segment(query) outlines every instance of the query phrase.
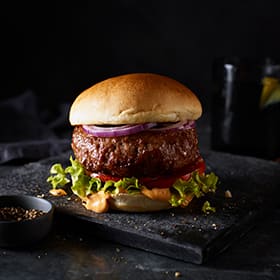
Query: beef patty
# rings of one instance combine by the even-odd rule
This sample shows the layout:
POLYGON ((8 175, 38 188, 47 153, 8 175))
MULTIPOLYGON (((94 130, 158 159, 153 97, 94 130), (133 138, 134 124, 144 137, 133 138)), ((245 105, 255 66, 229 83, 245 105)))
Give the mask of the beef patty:
POLYGON ((75 126, 72 137, 72 147, 75 157, 85 168, 88 173, 102 173, 113 176, 122 177, 151 177, 165 175, 184 174, 191 170, 191 168, 200 157, 198 146, 197 134, 195 128, 184 130, 179 129, 173 130, 168 130, 159 132, 151 131, 146 131, 126 136, 112 137, 96 137, 84 131, 83 126, 75 126))

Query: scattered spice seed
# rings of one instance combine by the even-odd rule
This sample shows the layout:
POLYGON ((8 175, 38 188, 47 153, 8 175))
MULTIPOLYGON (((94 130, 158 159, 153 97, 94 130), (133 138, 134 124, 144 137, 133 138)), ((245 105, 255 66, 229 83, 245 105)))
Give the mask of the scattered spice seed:
POLYGON ((44 213, 43 211, 34 209, 25 209, 21 207, 1 207, 0 210, 0 220, 5 221, 15 221, 30 220, 38 217, 43 215, 44 213))
POLYGON ((225 197, 228 198, 232 198, 232 195, 230 190, 226 190, 225 193, 225 197))
POLYGON ((66 196, 67 194, 65 190, 63 189, 52 189, 48 192, 54 196, 66 196))
POLYGON ((181 272, 177 271, 175 273, 175 277, 177 278, 182 276, 181 272))
POLYGON ((218 226, 217 224, 213 223, 212 225, 213 229, 217 230, 218 226))

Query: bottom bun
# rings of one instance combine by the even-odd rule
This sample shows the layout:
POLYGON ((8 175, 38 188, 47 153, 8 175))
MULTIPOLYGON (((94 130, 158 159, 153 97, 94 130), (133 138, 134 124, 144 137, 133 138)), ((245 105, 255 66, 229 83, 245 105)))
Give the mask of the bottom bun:
POLYGON ((116 195, 112 195, 109 200, 110 208, 116 210, 124 211, 129 212, 147 212, 158 211, 166 209, 172 208, 171 204, 167 201, 153 200, 142 194, 132 194, 120 193, 116 195))

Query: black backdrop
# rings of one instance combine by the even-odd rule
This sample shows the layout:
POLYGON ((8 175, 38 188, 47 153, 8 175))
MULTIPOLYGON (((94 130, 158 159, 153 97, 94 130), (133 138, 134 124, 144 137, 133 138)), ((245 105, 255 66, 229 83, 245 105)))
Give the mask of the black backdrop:
POLYGON ((94 83, 111 76, 131 72, 156 72, 170 76, 186 84, 197 93, 206 109, 211 92, 211 66, 214 58, 222 56, 235 55, 246 57, 262 58, 267 57, 279 58, 280 46, 279 16, 280 10, 280 0, 252 1, 241 0, 229 1, 197 1, 171 0, 151 1, 121 0, 117 1, 101 0, 99 1, 2 1, 0 11, 1 17, 1 82, 0 87, 1 99, 20 94, 27 89, 34 91, 44 105, 51 106, 61 102, 71 102, 78 93, 94 83))

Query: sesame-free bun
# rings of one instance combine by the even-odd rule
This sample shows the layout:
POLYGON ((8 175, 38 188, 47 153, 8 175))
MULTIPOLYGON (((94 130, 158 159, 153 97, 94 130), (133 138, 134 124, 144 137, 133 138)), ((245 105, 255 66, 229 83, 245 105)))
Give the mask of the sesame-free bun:
POLYGON ((193 92, 181 83, 168 77, 156 74, 148 73, 136 73, 123 75, 107 79, 94 85, 81 93, 72 104, 70 111, 69 118, 71 125, 109 124, 110 125, 131 124, 151 122, 175 122, 185 120, 196 120, 201 116, 202 112, 201 103, 193 92))

